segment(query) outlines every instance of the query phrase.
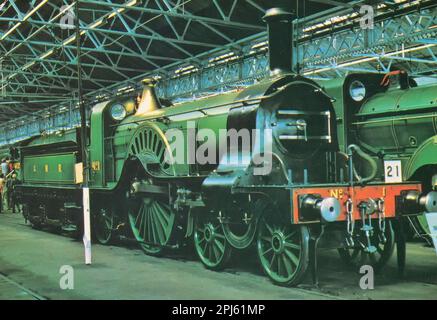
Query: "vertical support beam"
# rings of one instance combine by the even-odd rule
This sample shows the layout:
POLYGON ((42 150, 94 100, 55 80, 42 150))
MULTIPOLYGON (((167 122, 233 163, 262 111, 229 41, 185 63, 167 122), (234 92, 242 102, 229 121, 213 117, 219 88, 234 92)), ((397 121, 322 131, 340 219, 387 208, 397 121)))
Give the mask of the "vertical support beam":
POLYGON ((90 210, 90 202, 89 183, 88 185, 89 178, 88 169, 89 171, 87 152, 88 144, 86 122, 87 124, 85 104, 83 100, 82 83, 81 56, 81 41, 79 15, 79 7, 80 1, 76 0, 75 7, 76 38, 77 52, 77 63, 78 85, 78 97, 81 120, 81 146, 83 177, 83 183, 82 187, 83 191, 83 223, 84 229, 83 241, 85 249, 85 263, 90 266, 91 262, 91 233, 90 210))

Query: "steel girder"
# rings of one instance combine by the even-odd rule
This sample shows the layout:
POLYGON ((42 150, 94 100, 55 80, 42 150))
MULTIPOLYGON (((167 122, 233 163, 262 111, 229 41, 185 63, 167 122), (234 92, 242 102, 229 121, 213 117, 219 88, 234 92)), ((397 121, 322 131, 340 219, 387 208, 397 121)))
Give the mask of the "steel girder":
MULTIPOLYGON (((210 43, 186 38, 188 27, 197 19, 192 13, 179 7, 182 1, 163 0, 158 7, 177 40, 161 39, 162 35, 139 23, 138 17, 132 17, 125 12, 110 11, 109 0, 105 3, 101 0, 93 2, 103 9, 95 13, 97 22, 102 15, 115 15, 122 23, 124 30, 110 30, 90 24, 81 26, 87 36, 84 57, 86 70, 104 69, 119 75, 120 79, 112 84, 105 78, 95 79, 91 71, 88 78, 96 84, 93 89, 86 92, 87 102, 92 103, 124 92, 137 89, 142 78, 155 77, 160 79, 158 90, 161 97, 181 101, 246 86, 256 81, 268 72, 266 33, 262 32, 239 41, 233 41, 217 28, 229 20, 236 5, 236 0, 227 16, 217 0, 213 2, 219 12, 220 22, 203 19, 199 23, 208 24, 208 29, 221 38, 224 44, 210 43), (117 68, 117 63, 122 55, 134 57, 140 55, 144 62, 153 61, 156 65, 150 64, 152 70, 133 77, 125 77, 130 71, 117 68), (181 58, 168 59, 169 64, 160 64, 159 59, 149 52, 155 41, 164 41, 180 54, 181 58), (124 42, 117 43, 117 49, 101 52, 105 44, 113 42, 123 35, 134 41, 135 47, 127 46, 124 42), (185 40, 204 48, 214 48, 196 55, 183 48, 185 40), (175 17, 186 19, 186 26, 183 32, 175 26, 171 19, 175 17), (102 53, 107 59, 105 63, 93 57, 93 53, 102 53), (148 41, 145 49, 138 41, 148 41)), ((436 41, 437 10, 432 1, 399 1, 394 5, 380 5, 376 12, 374 29, 362 30, 359 26, 359 16, 355 15, 356 7, 334 8, 324 15, 319 14, 295 21, 298 44, 296 56, 296 69, 308 76, 320 78, 331 78, 352 71, 385 72, 395 63, 407 68, 413 75, 435 75, 437 62, 436 41)), ((64 94, 74 88, 75 64, 74 46, 62 45, 68 59, 61 61, 52 57, 33 60, 44 68, 36 74, 22 69, 20 75, 29 79, 28 83, 40 87, 39 92, 50 86, 61 88, 67 83, 64 92, 59 88, 59 99, 64 99, 64 103, 54 103, 50 112, 44 111, 37 113, 34 121, 19 119, 0 130, 0 144, 37 134, 42 130, 53 130, 79 125, 79 116, 73 97, 64 94), (64 73, 49 81, 46 73, 54 74, 59 67, 64 73)), ((40 55, 56 46, 52 43, 32 43, 30 38, 27 43, 17 43, 31 46, 40 55)), ((147 9, 148 4, 159 1, 146 1, 145 8, 131 9, 142 17, 158 13, 147 9)), ((32 58, 20 57, 15 59, 15 66, 26 65, 32 58)), ((254 1, 245 1, 260 11, 265 10, 254 1)), ((35 22, 31 27, 37 31, 42 25, 35 22)), ((20 104, 25 110, 32 111, 28 104, 20 104)), ((251 28, 250 23, 238 27, 251 28)), ((353 5, 359 5, 363 1, 355 1, 353 5)), ((18 85, 15 90, 24 93, 18 85)), ((0 40, 0 49, 5 48, 0 40)), ((6 72, 13 73, 14 67, 6 72)))

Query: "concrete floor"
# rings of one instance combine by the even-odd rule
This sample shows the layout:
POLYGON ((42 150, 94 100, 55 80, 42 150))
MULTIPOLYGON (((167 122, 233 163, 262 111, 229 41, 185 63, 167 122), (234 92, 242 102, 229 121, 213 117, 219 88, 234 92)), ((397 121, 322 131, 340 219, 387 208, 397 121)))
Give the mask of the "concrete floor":
POLYGON ((375 276, 375 288, 371 290, 362 290, 359 286, 360 274, 344 267, 334 251, 326 251, 321 254, 320 263, 320 288, 313 288, 309 279, 298 288, 284 288, 273 285, 259 271, 254 250, 236 256, 232 266, 224 272, 215 272, 207 270, 189 253, 174 253, 171 258, 157 258, 144 255, 139 249, 122 246, 109 246, 93 245, 93 263, 90 267, 83 264, 83 244, 68 237, 32 229, 29 225, 25 224, 20 214, 0 214, 0 273, 19 286, 5 285, 0 281, 0 299, 34 298, 38 295, 48 299, 276 299, 437 299, 437 257, 433 249, 425 247, 422 243, 409 243, 407 251, 408 267, 405 279, 399 279, 396 275, 396 259, 392 258, 384 272, 375 276), (62 290, 59 284, 61 277, 59 271, 62 265, 71 265, 74 270, 74 290, 62 290), (35 294, 26 295, 24 287, 35 294))

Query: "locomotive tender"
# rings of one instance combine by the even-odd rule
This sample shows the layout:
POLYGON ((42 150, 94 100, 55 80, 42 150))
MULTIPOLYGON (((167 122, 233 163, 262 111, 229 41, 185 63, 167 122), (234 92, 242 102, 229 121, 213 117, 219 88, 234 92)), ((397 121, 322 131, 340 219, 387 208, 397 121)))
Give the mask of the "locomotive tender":
MULTIPOLYGON (((420 182, 374 183, 374 173, 365 177, 357 176, 362 168, 354 164, 359 156, 376 168, 375 161, 355 145, 348 145, 337 128, 338 120, 331 98, 316 82, 292 73, 292 27, 290 14, 279 8, 268 10, 265 16, 269 31, 270 76, 258 83, 242 90, 164 108, 155 94, 153 81, 146 81, 140 100, 133 97, 119 97, 93 106, 90 122, 90 141, 86 147, 89 153, 91 206, 95 238, 102 243, 108 243, 117 232, 124 232, 135 239, 147 255, 160 255, 170 248, 176 248, 191 240, 200 259, 207 268, 218 270, 225 266, 234 250, 246 249, 254 244, 263 270, 278 285, 295 285, 301 282, 309 266, 316 277, 316 247, 341 248, 341 255, 352 263, 359 257, 378 267, 383 265, 392 254, 394 237, 391 223, 400 215, 437 209, 435 192, 422 193, 420 182), (215 153, 216 163, 167 161, 174 156, 173 142, 166 133, 177 130, 188 138, 192 124, 197 133, 206 128, 214 132, 247 129, 260 132, 246 145, 240 143, 219 151, 219 134, 205 141, 215 153), (269 172, 256 174, 258 156, 268 157, 269 172), (339 142, 346 147, 347 155, 339 151, 339 142), (271 141, 268 149, 262 141, 271 141), (241 160, 228 162, 228 158, 241 160)), ((75 174, 75 168, 80 172, 80 132, 72 130, 38 137, 21 148, 22 176, 21 194, 26 217, 35 228, 50 224, 73 232, 82 226, 80 179, 75 174)))

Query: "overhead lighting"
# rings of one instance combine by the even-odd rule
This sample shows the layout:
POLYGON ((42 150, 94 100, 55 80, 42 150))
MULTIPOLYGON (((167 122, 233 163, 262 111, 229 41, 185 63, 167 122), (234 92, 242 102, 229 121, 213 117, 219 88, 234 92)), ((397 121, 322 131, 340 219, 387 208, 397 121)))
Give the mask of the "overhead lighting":
POLYGON ((76 38, 76 36, 73 36, 69 38, 64 41, 63 44, 64 46, 69 44, 75 40, 76 38))
POLYGON ((127 86, 122 88, 121 88, 116 91, 119 92, 129 90, 133 88, 131 86, 127 86))
MULTIPOLYGON (((108 19, 110 19, 116 16, 118 12, 119 13, 121 13, 126 10, 125 9, 124 7, 121 7, 119 8, 115 11, 109 14, 107 18, 108 19)), ((126 7, 129 7, 134 6, 137 2, 137 0, 133 0, 126 4, 126 7)))
POLYGON ((41 59, 45 59, 46 58, 52 54, 53 54, 54 50, 53 49, 40 56, 41 59))
POLYGON ((35 64, 35 61, 33 61, 29 63, 24 66, 23 69, 24 70, 28 69, 30 67, 35 64))
POLYGON ((103 22, 103 20, 102 19, 97 21, 88 28, 91 28, 92 29, 102 24, 103 22))
POLYGON ((3 40, 9 35, 16 29, 21 25, 21 22, 19 22, 16 24, 4 34, 3 35, 0 39, 1 40, 3 40))
POLYGON ((427 44, 425 45, 424 45, 407 49, 405 49, 390 53, 386 54, 386 56, 391 56, 400 53, 406 53, 416 51, 423 49, 429 48, 435 46, 435 44, 427 44))
POLYGON ((46 3, 48 2, 48 0, 44 0, 40 3, 33 9, 28 13, 26 15, 23 19, 23 21, 25 21, 30 17, 41 7, 46 3))
POLYGON ((304 75, 307 75, 319 73, 331 70, 350 66, 366 62, 374 61, 378 59, 379 58, 383 58, 389 56, 393 56, 398 54, 402 54, 416 51, 428 48, 435 46, 435 44, 425 44, 427 45, 423 45, 406 49, 399 50, 378 56, 361 59, 354 61, 339 64, 338 66, 324 68, 312 71, 305 72, 304 75))

